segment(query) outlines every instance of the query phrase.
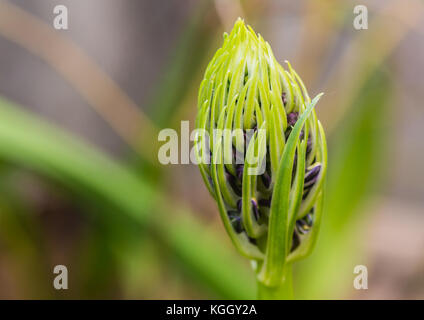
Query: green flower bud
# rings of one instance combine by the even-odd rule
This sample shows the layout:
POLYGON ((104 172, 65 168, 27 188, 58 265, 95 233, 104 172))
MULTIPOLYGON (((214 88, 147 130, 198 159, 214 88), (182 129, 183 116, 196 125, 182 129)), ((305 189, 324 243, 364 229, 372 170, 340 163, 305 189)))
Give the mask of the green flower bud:
POLYGON ((316 116, 314 107, 321 95, 311 100, 301 79, 288 63, 288 70, 284 69, 276 60, 269 44, 242 21, 238 19, 230 35, 224 34, 224 42, 209 64, 199 90, 196 124, 199 133, 195 142, 195 148, 201 174, 209 191, 216 201, 226 230, 240 253, 255 261, 259 281, 268 286, 276 286, 282 281, 285 266, 309 254, 314 244, 321 220, 323 184, 327 163, 325 135, 321 125, 316 116))

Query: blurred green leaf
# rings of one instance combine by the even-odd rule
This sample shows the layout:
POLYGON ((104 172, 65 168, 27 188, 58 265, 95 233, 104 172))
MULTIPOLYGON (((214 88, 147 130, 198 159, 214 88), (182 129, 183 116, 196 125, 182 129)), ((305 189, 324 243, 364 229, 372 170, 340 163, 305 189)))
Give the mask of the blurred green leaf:
MULTIPOLYGON (((189 92, 193 85, 193 81, 196 76, 201 74, 199 72, 204 57, 206 53, 215 29, 205 23, 207 16, 211 17, 211 12, 214 12, 214 3, 210 0, 204 0, 198 2, 193 14, 190 15, 186 25, 176 43, 175 48, 171 53, 169 63, 167 63, 157 85, 149 106, 152 114, 152 118, 160 125, 164 125, 168 123, 181 105, 184 98, 189 92)), ((211 24, 213 27, 213 19, 211 24)))
POLYGON ((364 263, 357 243, 362 234, 361 225, 371 212, 361 212, 377 184, 381 183, 382 172, 385 168, 384 154, 387 137, 388 105, 390 94, 390 78, 387 73, 379 69, 368 79, 360 90, 344 120, 340 123, 339 127, 330 138, 329 148, 328 175, 327 188, 322 226, 316 247, 311 256, 299 264, 299 269, 296 275, 299 291, 296 297, 303 298, 338 299, 343 298, 348 289, 353 289, 353 266, 364 263))
MULTIPOLYGON (((31 169, 52 179, 59 181, 76 193, 85 197, 90 196, 113 208, 113 212, 123 214, 142 226, 151 228, 152 234, 163 240, 180 260, 182 264, 196 280, 213 291, 216 296, 235 299, 254 296, 253 288, 245 282, 248 275, 246 267, 237 256, 227 249, 218 235, 203 232, 204 228, 192 215, 187 215, 182 225, 178 217, 173 214, 176 209, 166 196, 142 179, 138 179, 129 169, 96 150, 57 128, 21 110, 8 101, 0 98, 0 158, 31 169), (216 263, 223 260, 225 263, 216 263)), ((102 219, 108 219, 107 212, 102 212, 102 219)))
MULTIPOLYGON (((234 259, 235 249, 220 239, 213 233, 193 220, 187 212, 180 212, 177 219, 172 222, 173 227, 163 232, 163 237, 167 244, 179 259, 184 262, 186 270, 197 282, 206 284, 210 291, 220 293, 220 298, 227 299, 255 299, 256 295, 256 283, 254 274, 250 267, 241 262, 241 259, 234 259), (198 270, 194 275, 193 270, 198 270)), ((160 228, 163 228, 162 223, 160 228)))

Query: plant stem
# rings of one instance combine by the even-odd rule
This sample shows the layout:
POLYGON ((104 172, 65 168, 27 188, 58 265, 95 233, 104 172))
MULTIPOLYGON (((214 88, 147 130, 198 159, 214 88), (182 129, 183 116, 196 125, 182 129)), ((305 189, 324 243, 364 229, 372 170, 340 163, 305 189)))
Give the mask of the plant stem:
POLYGON ((292 278, 292 269, 291 264, 285 267, 283 282, 281 282, 279 286, 270 287, 258 281, 257 280, 258 292, 258 299, 265 300, 290 300, 294 299, 293 291, 292 278))

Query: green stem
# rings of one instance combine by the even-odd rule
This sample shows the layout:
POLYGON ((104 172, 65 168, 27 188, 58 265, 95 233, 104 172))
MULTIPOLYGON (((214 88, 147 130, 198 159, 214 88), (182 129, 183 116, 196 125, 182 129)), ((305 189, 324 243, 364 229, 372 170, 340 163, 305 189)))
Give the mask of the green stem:
POLYGON ((292 269, 291 264, 285 267, 283 282, 281 282, 279 286, 271 287, 267 286, 261 282, 257 281, 258 291, 258 299, 263 300, 293 300, 294 298, 292 280, 292 269))

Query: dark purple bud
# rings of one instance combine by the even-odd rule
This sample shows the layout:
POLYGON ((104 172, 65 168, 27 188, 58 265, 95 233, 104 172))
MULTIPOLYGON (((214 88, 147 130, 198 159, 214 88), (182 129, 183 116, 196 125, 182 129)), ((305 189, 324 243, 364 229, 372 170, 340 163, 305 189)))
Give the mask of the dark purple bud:
POLYGON ((267 199, 260 199, 259 202, 258 201, 260 207, 265 207, 270 208, 271 204, 271 198, 267 199))
POLYGON ((298 113, 296 112, 292 112, 288 114, 287 115, 287 122, 289 126, 294 126, 298 119, 298 113))
POLYGON ((318 178, 319 173, 321 168, 321 165, 318 165, 314 167, 305 174, 305 180, 304 178, 305 183, 304 184, 304 188, 307 188, 313 185, 314 185, 318 178))
POLYGON ((238 212, 241 212, 242 208, 242 199, 239 199, 237 202, 237 206, 238 212))
POLYGON ((321 165, 320 164, 315 166, 311 169, 305 174, 305 181, 309 181, 318 175, 320 171, 321 167, 321 165))
POLYGON ((267 187, 267 190, 270 186, 271 182, 271 178, 269 174, 265 170, 265 172, 261 177, 262 182, 266 189, 267 187))

